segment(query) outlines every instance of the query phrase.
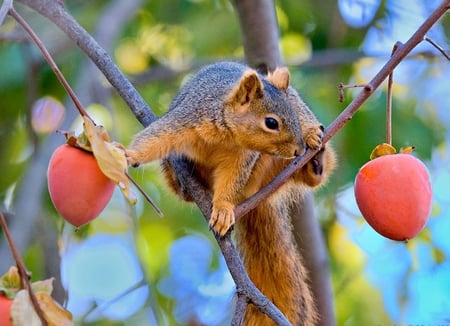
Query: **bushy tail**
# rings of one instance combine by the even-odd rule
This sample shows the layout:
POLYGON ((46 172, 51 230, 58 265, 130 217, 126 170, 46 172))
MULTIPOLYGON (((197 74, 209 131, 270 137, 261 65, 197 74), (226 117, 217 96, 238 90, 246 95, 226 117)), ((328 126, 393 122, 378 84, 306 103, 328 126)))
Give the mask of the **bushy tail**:
MULTIPOLYGON (((288 215, 287 208, 282 202, 274 203, 266 201, 261 204, 255 209, 239 220, 236 226, 236 235, 237 245, 250 278, 261 291, 265 295, 277 306, 293 325, 316 325, 317 315, 311 292, 307 283, 307 274, 293 239, 291 223, 288 215)), ((245 326, 255 326, 276 325, 273 321, 250 304, 247 309, 244 322, 245 326)))

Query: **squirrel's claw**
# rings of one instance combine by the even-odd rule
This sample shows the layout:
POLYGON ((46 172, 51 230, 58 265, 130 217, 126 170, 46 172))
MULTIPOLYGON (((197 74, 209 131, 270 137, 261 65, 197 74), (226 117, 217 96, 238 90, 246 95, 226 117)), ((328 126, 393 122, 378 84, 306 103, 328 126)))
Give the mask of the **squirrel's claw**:
POLYGON ((138 155, 138 153, 136 151, 127 149, 126 148, 125 153, 127 159, 128 165, 133 167, 137 167, 141 164, 140 163, 136 158, 138 155))
POLYGON ((227 232, 235 223, 234 207, 230 209, 229 207, 223 207, 219 208, 214 206, 209 223, 210 228, 215 232, 221 236, 224 236, 227 232))
POLYGON ((322 145, 322 141, 323 137, 324 129, 323 125, 316 125, 305 130, 304 133, 304 140, 307 146, 313 150, 315 150, 321 147, 322 145))

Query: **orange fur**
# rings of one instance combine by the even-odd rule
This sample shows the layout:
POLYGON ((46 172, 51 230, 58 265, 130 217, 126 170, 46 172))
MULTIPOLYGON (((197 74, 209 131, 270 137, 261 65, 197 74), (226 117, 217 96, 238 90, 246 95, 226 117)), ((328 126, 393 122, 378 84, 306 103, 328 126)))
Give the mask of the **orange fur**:
MULTIPOLYGON (((277 69, 265 79, 249 68, 235 63, 219 63, 201 71, 181 89, 169 112, 137 135, 127 151, 129 163, 135 165, 175 154, 182 155, 191 161, 194 173, 211 193, 213 207, 209 225, 222 236, 235 223, 234 208, 238 203, 252 195, 269 182, 290 163, 293 156, 301 153, 307 147, 321 150, 314 158, 292 176, 289 181, 256 208, 240 219, 236 225, 236 237, 237 245, 248 273, 255 285, 283 312, 293 325, 314 325, 317 319, 314 301, 308 286, 307 275, 292 235, 290 219, 288 213, 290 205, 311 187, 315 187, 325 182, 335 164, 334 152, 330 147, 322 145, 323 127, 289 83, 289 72, 284 68, 277 69)), ((182 188, 168 160, 163 160, 163 170, 169 185, 182 199, 192 201, 190 195, 182 188)), ((272 321, 249 304, 245 317, 244 325, 273 325, 272 321)))

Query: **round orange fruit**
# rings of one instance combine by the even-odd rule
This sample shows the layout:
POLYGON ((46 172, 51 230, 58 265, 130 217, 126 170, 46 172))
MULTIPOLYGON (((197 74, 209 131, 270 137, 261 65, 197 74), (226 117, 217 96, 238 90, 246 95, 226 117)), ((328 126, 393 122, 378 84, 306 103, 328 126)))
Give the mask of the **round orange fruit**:
POLYGON ((98 166, 93 154, 65 144, 57 148, 50 159, 47 176, 48 176, 48 187, 51 199, 56 209, 66 221, 77 227, 85 224, 92 220, 100 214, 111 198, 113 193, 115 184, 108 178, 103 173, 98 166))
POLYGON ((354 189, 357 204, 364 218, 378 233, 392 240, 405 241, 414 237, 423 229, 430 215, 432 200, 432 190, 428 172, 425 166, 420 160, 409 154, 393 154, 381 156, 370 161, 361 167, 356 177, 354 189))

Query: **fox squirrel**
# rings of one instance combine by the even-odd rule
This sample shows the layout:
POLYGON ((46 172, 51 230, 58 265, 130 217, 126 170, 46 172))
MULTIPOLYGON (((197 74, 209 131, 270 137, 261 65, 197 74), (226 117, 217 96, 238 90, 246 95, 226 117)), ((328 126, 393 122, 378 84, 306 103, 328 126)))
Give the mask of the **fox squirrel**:
MULTIPOLYGON (((183 156, 190 162, 197 177, 212 192, 212 212, 209 222, 211 229, 223 236, 235 224, 234 209, 237 204, 252 195, 269 182, 297 156, 302 154, 307 147, 321 150, 313 159, 291 177, 287 183, 236 223, 236 236, 237 246, 249 275, 257 287, 283 312, 293 325, 313 325, 317 319, 315 306, 307 282, 306 272, 294 243, 288 212, 289 205, 307 191, 308 187, 314 187, 324 182, 334 166, 334 153, 329 147, 322 144, 323 127, 289 83, 290 76, 287 68, 279 68, 265 77, 245 65, 233 62, 219 62, 203 68, 183 86, 166 114, 137 134, 126 152, 130 165, 136 166, 157 159, 162 159, 163 170, 170 187, 184 200, 192 200, 180 185, 167 157, 171 155, 183 156)), ((249 304, 245 317, 244 325, 273 325, 272 321, 254 306, 249 304)))

